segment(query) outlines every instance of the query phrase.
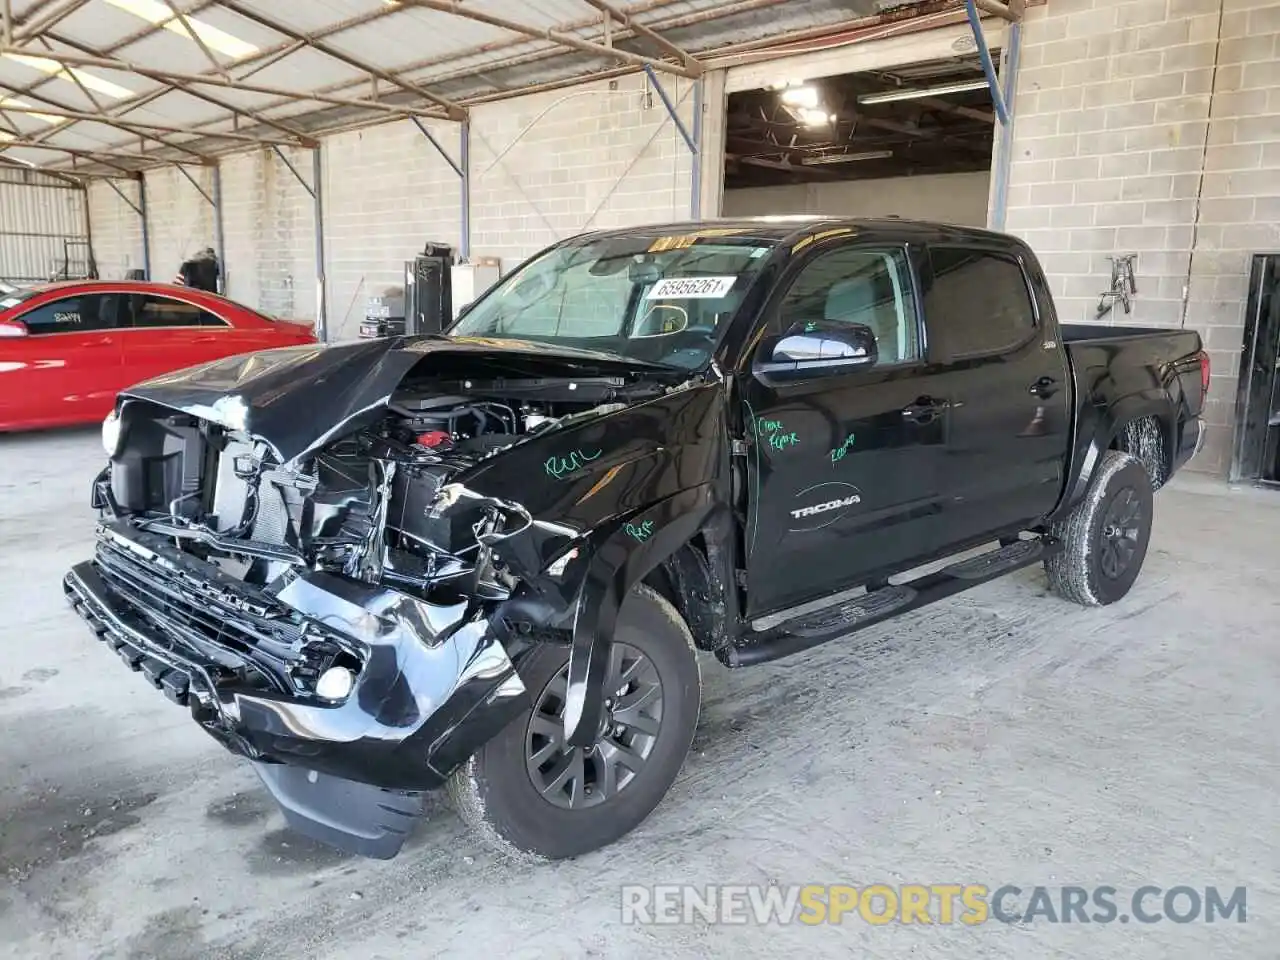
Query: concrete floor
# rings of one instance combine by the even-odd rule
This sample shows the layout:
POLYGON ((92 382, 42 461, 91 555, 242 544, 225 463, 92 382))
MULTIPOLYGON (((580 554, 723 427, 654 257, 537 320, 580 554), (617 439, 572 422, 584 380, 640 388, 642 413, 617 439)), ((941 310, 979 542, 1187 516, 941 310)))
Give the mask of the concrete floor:
POLYGON ((1182 478, 1158 495, 1156 528, 1144 573, 1128 599, 1105 612, 1076 608, 1046 595, 1040 570, 1025 572, 807 656, 732 674, 706 662, 704 712, 694 752, 668 800, 638 832, 614 847, 571 863, 511 866, 475 843, 441 802, 398 860, 382 863, 347 858, 285 831, 252 774, 92 639, 62 601, 59 577, 91 548, 88 482, 101 461, 96 432, 0 438, 0 733, 0 955, 18 957, 306 958, 772 956, 789 949, 817 957, 1276 958, 1280 788, 1280 498, 1182 478), (619 884, 714 883, 983 883, 1113 885, 1126 894, 1142 884, 1249 887, 1246 924, 870 926, 855 917, 840 926, 765 928, 747 925, 622 926, 619 884))

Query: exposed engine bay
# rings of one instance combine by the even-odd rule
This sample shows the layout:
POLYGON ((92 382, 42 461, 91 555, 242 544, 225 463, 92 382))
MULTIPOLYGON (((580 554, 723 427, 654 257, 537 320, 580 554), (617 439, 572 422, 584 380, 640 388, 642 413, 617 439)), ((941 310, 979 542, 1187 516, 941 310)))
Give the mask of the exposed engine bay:
POLYGON ((566 400, 532 400, 473 391, 468 396, 411 388, 395 393, 378 420, 332 442, 299 462, 280 464, 267 443, 198 417, 137 402, 125 410, 127 441, 114 459, 109 482, 112 513, 129 516, 142 531, 173 538, 185 550, 251 585, 264 586, 300 566, 427 595, 454 586, 472 596, 499 598, 511 590, 511 576, 492 563, 484 547, 519 532, 533 521, 519 505, 484 501, 471 510, 440 510, 441 491, 452 477, 490 457, 554 427, 624 408, 627 404, 566 400))

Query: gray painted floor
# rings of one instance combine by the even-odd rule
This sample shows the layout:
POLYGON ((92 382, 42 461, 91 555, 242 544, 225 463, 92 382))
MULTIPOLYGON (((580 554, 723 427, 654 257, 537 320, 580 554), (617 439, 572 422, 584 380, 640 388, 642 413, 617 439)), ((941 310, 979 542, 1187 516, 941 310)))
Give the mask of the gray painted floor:
POLYGON ((774 956, 785 949, 816 957, 1019 958, 1279 957, 1280 790, 1280 498, 1181 478, 1157 496, 1157 524, 1145 572, 1127 600, 1104 612, 1079 609, 1046 595, 1040 570, 1028 571, 804 657, 732 674, 705 662, 705 707, 695 751, 668 801, 623 843, 575 862, 546 866, 505 864, 473 841, 440 803, 399 859, 383 864, 347 858, 286 832, 250 773, 91 638, 62 602, 59 577, 91 548, 88 482, 101 460, 96 432, 77 432, 0 440, 0 955, 18 957, 300 958, 774 956), (1113 885, 1121 901, 1142 884, 1248 887, 1247 923, 870 925, 854 916, 839 926, 674 925, 622 926, 620 884, 716 883, 940 883, 1113 885))

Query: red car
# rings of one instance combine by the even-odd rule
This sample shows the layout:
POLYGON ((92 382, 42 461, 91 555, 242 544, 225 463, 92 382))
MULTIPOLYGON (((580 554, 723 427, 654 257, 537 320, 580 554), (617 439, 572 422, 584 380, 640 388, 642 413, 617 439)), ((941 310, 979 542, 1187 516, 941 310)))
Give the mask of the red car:
POLYGON ((101 421, 112 409, 117 391, 142 380, 230 355, 317 342, 311 327, 299 322, 274 319, 217 295, 176 285, 140 282, 76 281, 0 292, 0 431, 37 428, 101 421))

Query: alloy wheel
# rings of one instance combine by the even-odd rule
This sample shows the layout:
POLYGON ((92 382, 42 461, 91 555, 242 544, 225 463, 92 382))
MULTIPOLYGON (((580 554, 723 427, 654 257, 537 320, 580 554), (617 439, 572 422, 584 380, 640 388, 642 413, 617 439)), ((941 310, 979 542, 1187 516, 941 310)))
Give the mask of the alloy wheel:
POLYGON ((1116 495, 1104 515, 1101 531, 1099 561, 1102 574, 1113 581, 1123 576, 1131 564, 1137 549, 1143 521, 1142 506, 1133 489, 1125 488, 1116 495))
POLYGON ((594 742, 586 747, 568 745, 564 739, 564 718, 568 681, 568 664, 558 671, 538 695, 526 730, 525 743, 526 767, 533 786, 544 799, 558 807, 575 810, 603 804, 625 789, 644 768, 656 744, 662 720, 663 696, 660 678, 652 661, 643 652, 625 643, 612 644, 604 686, 604 705, 601 727, 594 742))

